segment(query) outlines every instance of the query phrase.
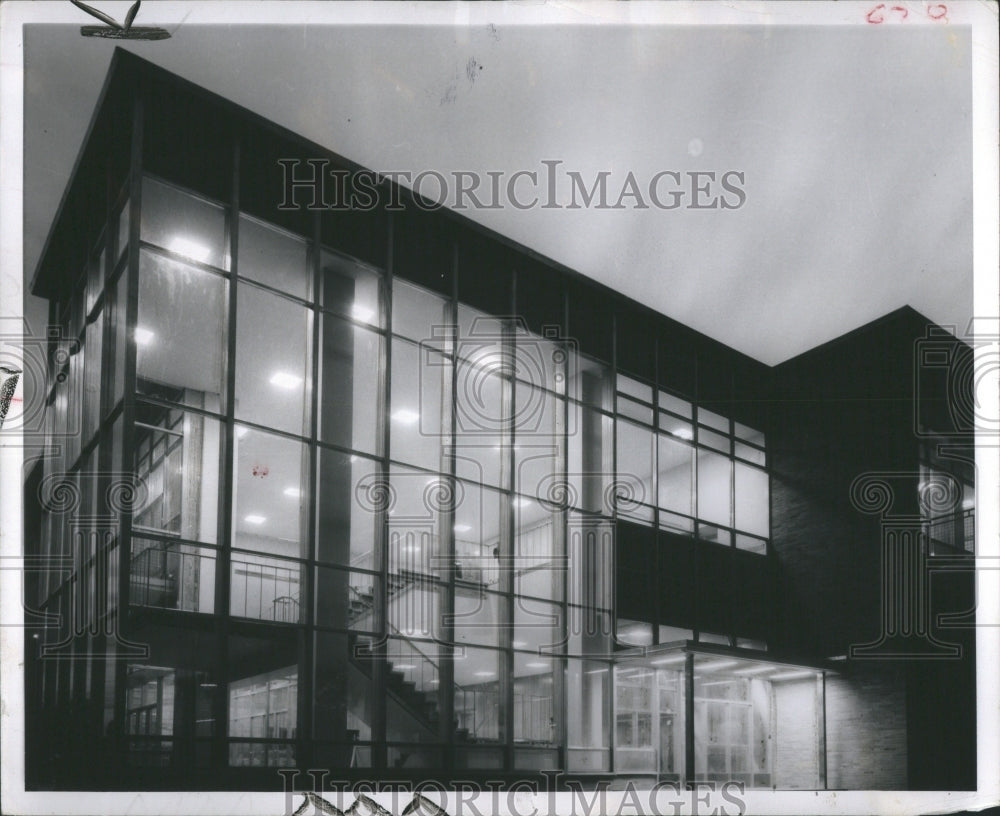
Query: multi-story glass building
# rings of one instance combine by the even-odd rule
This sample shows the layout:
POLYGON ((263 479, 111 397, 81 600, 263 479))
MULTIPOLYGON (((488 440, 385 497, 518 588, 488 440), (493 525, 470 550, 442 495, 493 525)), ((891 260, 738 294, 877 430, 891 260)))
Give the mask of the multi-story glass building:
POLYGON ((724 781, 778 789, 974 787, 974 662, 969 629, 940 629, 937 613, 970 608, 974 496, 970 430, 955 418, 943 380, 969 350, 907 308, 775 368, 756 361, 388 183, 370 184, 359 167, 126 53, 119 51, 35 276, 32 291, 51 302, 47 451, 26 473, 26 549, 63 565, 28 577, 28 603, 60 623, 27 629, 28 783, 37 787, 281 788, 280 768, 326 768, 342 779, 513 779, 558 769, 566 780, 724 781), (896 603, 899 582, 921 581, 943 563, 924 604, 896 603))

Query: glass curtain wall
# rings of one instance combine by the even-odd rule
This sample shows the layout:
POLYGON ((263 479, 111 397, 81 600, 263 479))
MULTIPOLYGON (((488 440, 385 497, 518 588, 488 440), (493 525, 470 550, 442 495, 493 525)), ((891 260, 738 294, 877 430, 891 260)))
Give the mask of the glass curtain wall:
MULTIPOLYGON (((168 627, 185 615, 217 618, 226 667, 184 656, 127 666, 104 680, 131 735, 178 740, 162 728, 179 676, 198 690, 174 711, 174 728, 222 743, 229 766, 289 765, 307 758, 348 767, 430 768, 463 761, 471 767, 612 772, 625 759, 612 760, 613 706, 630 680, 616 672, 612 588, 616 517, 764 553, 768 532, 764 434, 661 388, 621 373, 558 333, 530 331, 523 319, 498 316, 351 258, 317 242, 318 231, 298 234, 149 174, 142 178, 137 224, 124 193, 81 274, 77 292, 63 310, 59 379, 50 397, 53 433, 65 432, 76 420, 66 405, 82 403, 81 434, 70 435, 61 463, 85 502, 96 501, 99 463, 125 466, 140 487, 126 513, 130 534, 123 566, 115 537, 73 549, 70 526, 48 520, 47 552, 75 552, 83 586, 104 585, 102 615, 112 614, 123 586, 133 607, 168 627), (135 235, 135 290, 129 288, 127 231, 135 235)), ((56 700, 78 681, 51 671, 42 688, 56 700)), ((70 592, 48 577, 49 604, 69 603, 70 592)), ((648 735, 636 720, 630 733, 648 735)))

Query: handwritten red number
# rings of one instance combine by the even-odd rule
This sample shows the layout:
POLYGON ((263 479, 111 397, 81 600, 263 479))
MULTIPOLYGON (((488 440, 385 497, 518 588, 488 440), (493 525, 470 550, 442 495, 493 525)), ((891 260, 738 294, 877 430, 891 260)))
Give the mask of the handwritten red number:
POLYGON ((885 6, 882 2, 868 12, 866 16, 867 21, 872 24, 881 24, 884 20, 883 12, 885 6))

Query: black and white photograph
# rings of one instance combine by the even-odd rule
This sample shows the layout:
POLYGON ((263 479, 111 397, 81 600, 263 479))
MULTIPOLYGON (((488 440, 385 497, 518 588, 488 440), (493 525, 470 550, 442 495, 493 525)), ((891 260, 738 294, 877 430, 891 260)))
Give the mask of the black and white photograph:
POLYGON ((629 2, 12 2, 0 5, 0 543, 3 814, 521 815, 578 814, 961 813, 1000 805, 1000 524, 1000 273, 998 269, 998 59, 996 2, 629 2))

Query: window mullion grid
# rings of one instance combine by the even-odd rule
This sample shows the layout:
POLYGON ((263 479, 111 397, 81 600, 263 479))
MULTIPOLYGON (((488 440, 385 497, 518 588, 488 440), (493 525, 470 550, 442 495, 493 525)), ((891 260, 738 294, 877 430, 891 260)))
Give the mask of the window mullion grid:
MULTIPOLYGON (((516 486, 515 455, 516 434, 514 423, 516 400, 516 379, 513 375, 515 331, 508 320, 502 324, 502 360, 512 364, 501 366, 501 372, 510 372, 510 376, 501 376, 501 404, 502 408, 500 430, 503 459, 501 470, 503 512, 501 517, 507 524, 501 523, 500 552, 500 569, 502 596, 498 601, 501 611, 498 618, 505 623, 498 633, 499 659, 499 695, 500 709, 498 716, 503 745, 504 767, 507 771, 514 771, 514 666, 513 645, 515 601, 514 563, 517 518, 513 496, 516 486)), ((513 285, 513 297, 516 298, 516 281, 513 285)))
POLYGON ((312 282, 311 291, 311 323, 312 338, 309 453, 307 514, 306 537, 306 562, 301 568, 305 573, 303 596, 306 602, 305 629, 299 685, 297 693, 297 737, 296 762, 301 767, 313 767, 314 746, 313 721, 313 691, 315 683, 315 622, 317 569, 314 565, 318 560, 319 446, 319 397, 322 385, 321 348, 321 317, 318 307, 321 279, 321 232, 320 213, 315 211, 312 218, 312 245, 307 255, 312 282))
POLYGON ((447 382, 442 382, 442 412, 447 423, 448 443, 443 452, 442 475, 449 487, 445 494, 446 505, 439 517, 439 547, 443 544, 443 597, 439 601, 439 646, 442 656, 438 666, 439 739, 444 742, 444 767, 454 767, 455 755, 455 718, 454 711, 455 671, 454 622, 456 589, 455 550, 454 530, 456 487, 457 382, 458 373, 456 335, 457 330, 458 266, 458 246, 453 244, 451 257, 452 273, 452 292, 448 300, 447 331, 450 335, 450 364, 446 366, 449 376, 447 382))
POLYGON ((223 448, 219 470, 222 499, 217 535, 220 546, 217 555, 214 621, 217 640, 215 666, 217 687, 213 707, 216 722, 214 732, 216 736, 212 751, 214 762, 219 768, 228 766, 229 758, 228 685, 222 682, 228 663, 230 631, 231 557, 233 522, 235 431, 234 427, 237 323, 237 291, 240 188, 240 172, 242 145, 238 136, 232 143, 233 163, 231 181, 231 198, 226 219, 230 258, 229 269, 225 276, 228 281, 228 309, 226 325, 225 388, 223 448))
MULTIPOLYGON (((127 269, 121 274, 128 274, 127 303, 124 316, 126 323, 126 352, 123 394, 122 461, 116 464, 125 473, 131 472, 134 459, 135 434, 133 425, 135 420, 136 366, 136 345, 134 336, 137 319, 138 299, 139 232, 141 213, 143 122, 147 88, 144 83, 140 83, 132 98, 132 134, 130 162, 130 234, 127 269)), ((129 598, 131 563, 131 507, 123 507, 120 513, 120 536, 117 547, 118 577, 117 625, 119 634, 126 637, 129 629, 129 598)), ((125 730, 127 665, 125 660, 115 660, 114 733, 111 750, 115 752, 115 743, 122 739, 125 730)), ((119 750, 125 746, 119 743, 119 750)))
MULTIPOLYGON (((387 653, 388 643, 388 595, 389 553, 388 508, 384 502, 377 502, 375 508, 375 540, 373 544, 373 570, 378 576, 375 586, 372 627, 377 636, 371 650, 374 658, 372 665, 372 680, 371 765, 376 774, 384 772, 387 764, 387 700, 386 691, 388 679, 387 653)), ((394 231, 396 227, 395 214, 389 212, 387 221, 385 274, 383 281, 384 339, 380 346, 381 350, 379 390, 381 411, 377 419, 377 433, 376 484, 382 486, 382 495, 389 495, 389 464, 391 456, 390 422, 392 398, 391 384, 393 335, 392 318, 392 305, 394 293, 394 231)))

